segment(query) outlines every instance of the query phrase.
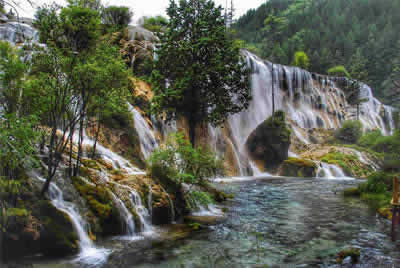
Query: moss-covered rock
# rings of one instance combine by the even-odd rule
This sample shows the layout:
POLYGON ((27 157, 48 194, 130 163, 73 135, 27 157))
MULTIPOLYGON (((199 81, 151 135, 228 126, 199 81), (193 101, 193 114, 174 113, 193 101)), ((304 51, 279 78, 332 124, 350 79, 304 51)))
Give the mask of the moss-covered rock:
POLYGON ((75 187, 82 196, 86 199, 89 206, 94 215, 98 218, 99 223, 101 227, 101 235, 117 235, 123 233, 123 223, 121 222, 118 210, 113 204, 112 199, 108 190, 104 187, 98 186, 94 186, 87 183, 83 180, 78 177, 74 177, 72 180, 75 187))
POLYGON ((351 262, 354 264, 358 262, 360 257, 360 249, 356 248, 350 248, 343 250, 338 253, 337 263, 341 264, 345 258, 350 257, 351 257, 351 262))
POLYGON ((287 125, 284 111, 277 111, 273 115, 258 126, 250 135, 246 143, 247 148, 252 158, 263 163, 266 168, 277 168, 282 162, 288 158, 288 151, 290 144, 290 138, 291 132, 287 125))
POLYGON ((40 234, 40 251, 44 254, 48 256, 64 256, 69 254, 73 254, 78 252, 78 246, 79 240, 70 219, 68 215, 58 210, 48 201, 44 201, 40 204, 37 216, 42 224, 43 228, 40 234))
POLYGON ((285 162, 281 165, 280 174, 281 176, 298 177, 316 177, 317 173, 318 167, 316 163, 310 160, 303 159, 297 158, 288 158, 290 159, 283 161, 285 162))

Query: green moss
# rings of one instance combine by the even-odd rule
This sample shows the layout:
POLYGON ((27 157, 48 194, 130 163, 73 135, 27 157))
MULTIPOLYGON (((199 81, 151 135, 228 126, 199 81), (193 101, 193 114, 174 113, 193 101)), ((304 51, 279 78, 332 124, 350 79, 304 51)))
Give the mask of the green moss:
POLYGON ((92 159, 87 159, 85 158, 81 160, 82 163, 85 167, 90 168, 101 171, 101 167, 97 161, 92 159))
POLYGON ((88 184, 78 177, 73 177, 72 180, 75 187, 78 191, 87 201, 91 210, 92 210, 95 216, 99 218, 100 224, 101 225, 103 234, 118 234, 122 231, 117 208, 114 207, 109 191, 103 187, 98 187, 88 184))
POLYGON ((310 160, 297 158, 290 158, 286 160, 285 160, 281 167, 280 174, 280 175, 284 176, 295 177, 316 177, 318 168, 316 163, 310 160))
POLYGON ((345 154, 338 152, 331 152, 327 154, 322 158, 321 157, 321 161, 326 163, 336 165, 342 168, 345 173, 350 176, 357 177, 365 177, 372 173, 373 169, 372 168, 368 166, 369 167, 360 168, 360 162, 359 158, 355 155, 349 154, 345 154))
POLYGON ((285 163, 287 163, 302 167, 310 167, 317 168, 317 164, 314 162, 310 160, 298 158, 289 157, 288 160, 285 160, 285 163))

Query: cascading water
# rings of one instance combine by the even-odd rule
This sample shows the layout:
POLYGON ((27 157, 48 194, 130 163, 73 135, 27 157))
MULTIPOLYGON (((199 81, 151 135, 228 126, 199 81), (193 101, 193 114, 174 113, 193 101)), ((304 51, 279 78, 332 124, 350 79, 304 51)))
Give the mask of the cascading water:
POLYGON ((32 42, 37 42, 38 40, 39 35, 37 31, 31 26, 27 24, 18 22, 6 22, 8 23, 0 24, 0 40, 3 40, 8 42, 13 45, 15 45, 19 43, 24 43, 29 41, 32 42))
POLYGON ((154 150, 154 149, 158 147, 158 143, 153 133, 145 119, 142 116, 132 105, 128 103, 128 105, 129 109, 132 114, 134 120, 135 126, 135 128, 139 136, 141 150, 145 159, 147 159, 154 150))
MULTIPOLYGON (((345 98, 345 93, 335 84, 338 79, 311 73, 296 67, 285 66, 264 61, 249 52, 244 52, 248 65, 252 69, 251 82, 251 92, 253 98, 249 105, 248 109, 229 117, 228 122, 232 135, 233 146, 239 167, 243 167, 243 162, 251 166, 246 150, 245 144, 250 134, 265 120, 272 115, 272 101, 274 101, 276 110, 283 110, 287 113, 288 119, 296 136, 304 143, 310 143, 307 138, 297 128, 307 129, 314 128, 338 128, 343 121, 354 117, 354 113, 349 112, 348 107, 350 107, 345 98), (272 100, 272 91, 274 87, 274 100, 272 100)), ((392 109, 377 100, 372 94, 371 88, 362 83, 362 97, 369 100, 361 106, 360 120, 366 129, 380 128, 384 134, 390 134, 393 130, 392 109)), ((241 168, 241 175, 245 175, 246 169, 241 168)), ((253 169, 253 173, 258 172, 253 169)))
POLYGON ((120 213, 120 215, 125 224, 125 228, 126 234, 127 236, 131 237, 135 235, 135 224, 133 216, 129 211, 121 199, 118 198, 114 193, 110 191, 110 193, 113 199, 114 204, 116 205, 120 213))
MULTIPOLYGON (((56 184, 52 182, 49 187, 48 194, 52 204, 59 210, 67 214, 70 219, 79 238, 79 242, 80 252, 78 258, 74 261, 81 262, 87 264, 91 266, 96 266, 101 264, 105 262, 107 258, 111 251, 103 248, 96 248, 88 235, 86 228, 88 225, 81 216, 76 208, 75 204, 68 202, 64 200, 62 191, 56 184)), ((42 182, 45 182, 45 179, 36 174, 32 174, 34 178, 35 178, 42 182)))
POLYGON ((335 165, 329 164, 322 162, 316 162, 319 167, 318 171, 317 172, 317 177, 324 178, 332 179, 336 178, 345 179, 353 179, 351 178, 346 176, 346 175, 341 168, 340 168, 335 165))
POLYGON ((141 231, 147 233, 152 231, 151 221, 151 217, 149 211, 142 203, 141 199, 139 195, 136 191, 132 189, 130 193, 130 200, 132 204, 136 210, 141 226, 141 231))

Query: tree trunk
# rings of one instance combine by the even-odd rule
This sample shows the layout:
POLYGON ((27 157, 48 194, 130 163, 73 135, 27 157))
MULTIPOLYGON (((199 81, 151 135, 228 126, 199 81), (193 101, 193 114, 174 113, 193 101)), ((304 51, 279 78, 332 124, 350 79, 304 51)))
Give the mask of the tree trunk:
POLYGON ((73 146, 73 136, 74 128, 72 125, 70 128, 70 135, 69 139, 70 143, 69 160, 69 176, 71 179, 73 172, 72 158, 73 146))
POLYGON ((74 170, 74 176, 78 176, 79 174, 80 165, 82 153, 83 153, 82 145, 83 141, 84 121, 84 116, 82 116, 80 120, 79 129, 79 134, 78 149, 78 153, 76 163, 74 170))
POLYGON ((194 117, 192 117, 187 120, 189 120, 188 125, 189 123, 189 139, 193 147, 195 147, 196 137, 196 125, 197 125, 194 117))
POLYGON ((99 118, 98 122, 96 134, 94 143, 92 151, 91 158, 94 159, 95 157, 96 148, 98 140, 100 128, 100 120, 99 118))

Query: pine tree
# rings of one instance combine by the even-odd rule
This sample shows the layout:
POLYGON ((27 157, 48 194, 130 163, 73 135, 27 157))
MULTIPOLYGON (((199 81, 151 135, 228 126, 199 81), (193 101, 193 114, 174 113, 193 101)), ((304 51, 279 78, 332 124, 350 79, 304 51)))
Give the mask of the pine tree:
POLYGON ((152 104, 152 110, 158 114, 166 116, 168 120, 183 116, 189 121, 189 135, 193 146, 195 142, 195 129, 197 125, 207 122, 217 125, 223 122, 230 115, 238 112, 247 107, 250 99, 250 89, 248 71, 241 55, 239 46, 229 37, 221 7, 216 7, 212 0, 182 0, 177 4, 172 0, 167 12, 170 18, 166 32, 160 36, 160 44, 157 51, 158 57, 152 76, 155 93, 152 104))

